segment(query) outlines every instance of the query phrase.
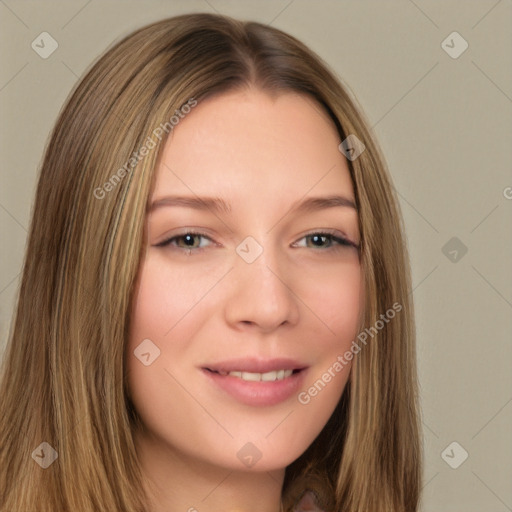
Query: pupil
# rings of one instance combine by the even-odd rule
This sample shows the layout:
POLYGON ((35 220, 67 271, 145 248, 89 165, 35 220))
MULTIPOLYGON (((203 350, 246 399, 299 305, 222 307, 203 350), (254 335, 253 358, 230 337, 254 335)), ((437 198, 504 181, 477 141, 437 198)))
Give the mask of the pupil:
POLYGON ((322 239, 324 238, 323 236, 319 235, 314 235, 313 238, 313 243, 317 245, 321 245, 323 241, 322 239))

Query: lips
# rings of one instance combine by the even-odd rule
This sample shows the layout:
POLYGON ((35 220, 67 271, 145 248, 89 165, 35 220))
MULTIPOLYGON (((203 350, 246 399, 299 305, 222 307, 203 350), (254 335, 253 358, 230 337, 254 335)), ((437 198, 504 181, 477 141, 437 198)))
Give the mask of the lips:
POLYGON ((205 365, 201 369, 208 381, 225 392, 233 398, 242 403, 253 406, 269 406, 276 405, 291 398, 299 389, 304 381, 307 368, 304 364, 292 359, 281 358, 269 360, 247 359, 238 359, 205 365))
POLYGON ((295 360, 287 358, 279 358, 264 360, 252 358, 241 358, 239 359, 233 359, 226 361, 204 365, 203 368, 216 373, 225 374, 232 372, 243 372, 264 374, 270 372, 284 370, 291 370, 295 373, 306 368, 306 365, 295 360))

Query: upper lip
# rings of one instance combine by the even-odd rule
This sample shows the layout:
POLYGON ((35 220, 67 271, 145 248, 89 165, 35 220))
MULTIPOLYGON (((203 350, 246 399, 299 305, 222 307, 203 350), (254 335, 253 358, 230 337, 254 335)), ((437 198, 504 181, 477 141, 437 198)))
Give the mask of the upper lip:
POLYGON ((263 373, 280 370, 302 370, 308 366, 289 358, 262 359, 252 358, 240 358, 238 359, 232 359, 225 361, 204 365, 203 368, 217 372, 225 372, 238 371, 254 373, 263 373))

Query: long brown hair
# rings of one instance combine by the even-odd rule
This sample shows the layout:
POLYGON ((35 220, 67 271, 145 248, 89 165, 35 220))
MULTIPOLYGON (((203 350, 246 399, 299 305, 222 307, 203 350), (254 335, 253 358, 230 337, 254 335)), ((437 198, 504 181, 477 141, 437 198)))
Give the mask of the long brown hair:
POLYGON ((357 159, 348 160, 359 216, 365 301, 362 328, 373 328, 371 338, 354 358, 350 379, 337 407, 324 429, 302 456, 286 469, 283 491, 283 509, 289 511, 307 488, 314 491, 325 510, 341 512, 417 511, 421 478, 421 445, 417 387, 414 319, 408 257, 398 203, 382 154, 365 118, 340 82, 319 57, 290 35, 265 25, 208 14, 191 14, 167 19, 141 28, 113 46, 94 64, 72 92, 57 121, 42 162, 15 317, 4 359, 0 392, 0 509, 13 512, 52 511, 92 512, 99 510, 138 512, 148 511, 132 433, 139 418, 128 397, 124 354, 129 329, 132 298, 144 241, 144 220, 155 169, 168 132, 155 138, 155 128, 164 124, 184 105, 216 94, 251 86, 272 94, 290 91, 305 94, 327 112, 339 130, 340 142, 353 133, 366 147, 357 159), (44 470, 36 462, 35 448, 52 453, 46 442, 58 453, 58 459, 44 470), (393 304, 400 304, 400 312, 380 329, 372 327, 393 304), (149 138, 158 146, 141 157, 140 148, 149 145, 149 138))

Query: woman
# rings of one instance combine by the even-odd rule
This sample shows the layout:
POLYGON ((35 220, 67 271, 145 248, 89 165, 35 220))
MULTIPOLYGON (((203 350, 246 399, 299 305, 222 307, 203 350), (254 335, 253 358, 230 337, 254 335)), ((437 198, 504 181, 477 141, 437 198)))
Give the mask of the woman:
POLYGON ((296 39, 271 27, 209 14, 192 14, 161 21, 136 31, 105 53, 78 84, 60 115, 47 148, 38 185, 17 311, 3 366, 0 431, 0 507, 10 511, 130 511, 197 510, 298 511, 417 511, 421 477, 421 450, 409 268, 398 204, 378 146, 353 101, 320 59, 296 39))

